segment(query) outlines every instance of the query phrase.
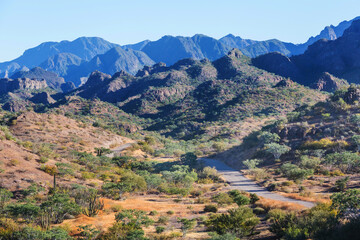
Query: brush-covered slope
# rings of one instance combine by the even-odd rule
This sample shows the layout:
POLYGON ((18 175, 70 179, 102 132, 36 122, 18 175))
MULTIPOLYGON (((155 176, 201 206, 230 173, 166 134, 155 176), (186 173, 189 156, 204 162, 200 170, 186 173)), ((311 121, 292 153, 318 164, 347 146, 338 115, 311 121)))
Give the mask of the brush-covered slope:
MULTIPOLYGON (((123 144, 130 140, 100 128, 95 127, 66 117, 60 109, 57 114, 41 114, 29 111, 19 115, 11 115, 5 112, 0 112, 0 120, 1 124, 0 131, 0 169, 0 182, 1 186, 13 190, 26 187, 33 183, 46 187, 52 185, 52 176, 45 166, 56 166, 60 171, 57 177, 58 184, 78 184, 85 185, 90 184, 90 181, 83 177, 81 173, 85 171, 81 164, 76 164, 76 159, 81 152, 86 152, 93 153, 95 147, 104 147, 109 148, 110 145, 115 146, 123 144), (6 128, 5 124, 10 125, 6 128)), ((87 161, 91 158, 92 154, 89 154, 87 161)))
POLYGON ((217 157, 236 167, 245 168, 243 161, 250 159, 258 159, 248 161, 245 165, 250 162, 257 162, 262 169, 250 169, 249 173, 262 184, 270 189, 284 192, 296 197, 307 197, 312 201, 317 198, 326 198, 326 194, 336 191, 343 191, 347 188, 359 188, 360 160, 359 152, 360 146, 360 110, 359 106, 360 96, 360 90, 358 86, 352 85, 348 89, 335 92, 327 101, 318 103, 312 106, 303 106, 287 114, 287 117, 268 125, 246 137, 241 145, 219 154, 217 157), (275 153, 279 153, 277 160, 275 157, 275 153))
POLYGON ((150 119, 155 123, 151 126, 147 126, 149 130, 155 130, 175 136, 187 138, 191 138, 190 135, 204 134, 206 126, 241 121, 247 118, 280 115, 304 103, 309 103, 324 98, 321 93, 311 90, 252 66, 249 58, 245 56, 238 50, 232 50, 228 55, 213 62, 206 60, 199 61, 188 59, 184 59, 169 67, 159 64, 152 67, 148 67, 138 73, 138 77, 131 76, 123 72, 117 73, 112 76, 96 72, 92 74, 86 84, 73 93, 85 98, 98 98, 104 101, 115 103, 126 112, 150 119))

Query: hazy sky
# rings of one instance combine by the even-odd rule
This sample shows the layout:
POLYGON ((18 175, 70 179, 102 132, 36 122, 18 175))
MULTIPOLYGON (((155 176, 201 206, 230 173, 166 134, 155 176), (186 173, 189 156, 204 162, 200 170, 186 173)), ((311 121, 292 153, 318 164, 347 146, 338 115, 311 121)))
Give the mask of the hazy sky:
POLYGON ((25 49, 33 47, 45 41, 73 40, 81 36, 98 36, 112 42, 122 44, 135 43, 146 39, 155 40, 164 35, 176 35, 191 36, 197 33, 201 33, 212 37, 219 38, 229 33, 246 38, 258 40, 264 40, 273 38, 296 43, 305 42, 311 35, 316 35, 327 25, 335 25, 344 20, 349 20, 360 15, 360 0, 200 0, 98 0, 0 0, 0 61, 10 60, 22 54, 25 49))

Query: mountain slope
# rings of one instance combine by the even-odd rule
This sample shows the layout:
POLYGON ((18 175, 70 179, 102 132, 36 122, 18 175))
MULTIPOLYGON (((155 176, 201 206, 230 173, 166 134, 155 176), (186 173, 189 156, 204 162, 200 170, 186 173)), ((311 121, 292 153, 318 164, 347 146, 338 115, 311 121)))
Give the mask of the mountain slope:
POLYGON ((314 37, 310 37, 308 41, 305 43, 304 44, 308 46, 312 45, 312 44, 321 39, 335 40, 343 35, 344 31, 351 26, 352 22, 360 19, 360 17, 357 17, 353 19, 348 21, 344 21, 340 23, 336 26, 330 25, 331 26, 326 26, 320 33, 320 34, 314 37))
POLYGON ((318 84, 317 81, 327 81, 329 85, 333 84, 338 85, 335 89, 347 84, 342 79, 344 79, 351 83, 360 83, 360 61, 359 57, 360 53, 360 20, 355 20, 351 25, 343 34, 343 36, 333 41, 323 39, 316 42, 310 46, 304 54, 299 55, 288 58, 275 53, 260 56, 252 60, 253 64, 262 69, 281 75, 285 77, 289 77, 298 82, 309 86, 318 84), (329 73, 335 77, 327 77, 323 78, 323 73, 329 73))
POLYGON ((138 70, 145 66, 149 66, 155 63, 144 53, 140 51, 136 51, 131 49, 123 49, 119 47, 111 49, 104 54, 96 56, 88 62, 83 62, 80 66, 72 68, 65 77, 69 81, 73 81, 78 87, 81 83, 81 78, 89 76, 90 73, 96 70, 109 74, 114 74, 114 73, 122 70, 132 74, 136 74, 138 70))
POLYGON ((60 76, 65 76, 70 67, 79 66, 83 61, 81 58, 71 53, 60 53, 53 56, 52 56, 38 66, 48 71, 52 71, 60 76))
POLYGON ((23 55, 11 61, 0 63, 0 71, 4 72, 4 71, 8 70, 10 72, 9 66, 12 65, 17 64, 18 66, 15 70, 20 68, 20 66, 25 66, 29 68, 32 68, 41 64, 49 58, 60 53, 71 53, 84 60, 89 60, 98 54, 102 54, 114 47, 119 46, 109 42, 101 38, 95 37, 82 37, 72 41, 50 42, 46 42, 39 45, 33 48, 26 50, 23 55))
POLYGON ((229 34, 219 39, 219 42, 232 49, 234 48, 243 49, 248 46, 252 45, 259 42, 259 41, 252 40, 248 39, 244 39, 238 36, 235 36, 231 34, 229 34))
POLYGON ((219 42, 215 39, 204 35, 195 35, 192 37, 181 37, 165 36, 160 39, 156 41, 147 43, 142 49, 148 56, 156 62, 164 62, 168 65, 171 65, 180 60, 186 58, 200 59, 207 58, 211 60, 214 60, 221 57, 226 54, 229 49, 230 48, 225 46, 219 42))

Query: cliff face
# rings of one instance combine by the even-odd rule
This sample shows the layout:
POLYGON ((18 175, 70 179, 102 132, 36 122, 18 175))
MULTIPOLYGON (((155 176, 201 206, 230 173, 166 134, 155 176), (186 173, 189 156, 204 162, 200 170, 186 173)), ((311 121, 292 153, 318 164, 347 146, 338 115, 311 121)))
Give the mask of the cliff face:
POLYGON ((48 86, 45 80, 37 80, 26 78, 11 79, 7 78, 3 78, 1 79, 0 80, 0 94, 5 94, 9 92, 13 92, 17 90, 34 90, 43 89, 47 87, 49 87, 48 86))

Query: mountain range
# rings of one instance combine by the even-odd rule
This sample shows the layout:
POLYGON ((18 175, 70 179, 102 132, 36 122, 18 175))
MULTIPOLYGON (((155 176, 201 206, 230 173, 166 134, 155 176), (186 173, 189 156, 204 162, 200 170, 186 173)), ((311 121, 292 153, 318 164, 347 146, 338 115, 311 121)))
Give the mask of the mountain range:
POLYGON ((338 39, 351 24, 355 20, 360 18, 359 17, 352 20, 342 22, 336 26, 331 25, 324 28, 319 35, 310 38, 306 43, 300 44, 287 43, 276 39, 261 41, 246 39, 236 36, 230 34, 218 40, 204 35, 198 34, 192 37, 172 36, 165 36, 158 40, 154 41, 147 40, 134 44, 120 46, 97 37, 82 37, 73 41, 47 42, 43 43, 36 47, 26 50, 23 55, 11 61, 0 63, 0 76, 5 77, 11 76, 18 71, 25 71, 38 66, 47 71, 53 72, 64 78, 66 82, 72 82, 77 86, 81 86, 90 74, 90 73, 96 70, 112 75, 116 72, 123 70, 134 75, 145 66, 160 62, 171 65, 182 59, 191 58, 199 60, 205 58, 213 61, 226 55, 231 49, 236 48, 240 49, 244 55, 251 57, 256 57, 267 53, 278 52, 288 57, 304 53, 310 45, 321 39, 333 40, 338 39))
POLYGON ((319 40, 308 47, 304 54, 293 56, 290 58, 279 53, 269 53, 253 59, 252 61, 254 65, 265 70, 285 77, 289 77, 294 80, 303 84, 310 86, 314 84, 318 84, 316 80, 326 72, 328 77, 325 77, 325 79, 332 81, 332 84, 341 84, 342 79, 344 79, 351 83, 360 83, 360 61, 359 57, 360 53, 360 19, 352 22, 351 26, 344 31, 342 36, 334 40, 329 40, 323 39, 319 40), (329 73, 330 74, 335 77, 330 77, 329 73))

